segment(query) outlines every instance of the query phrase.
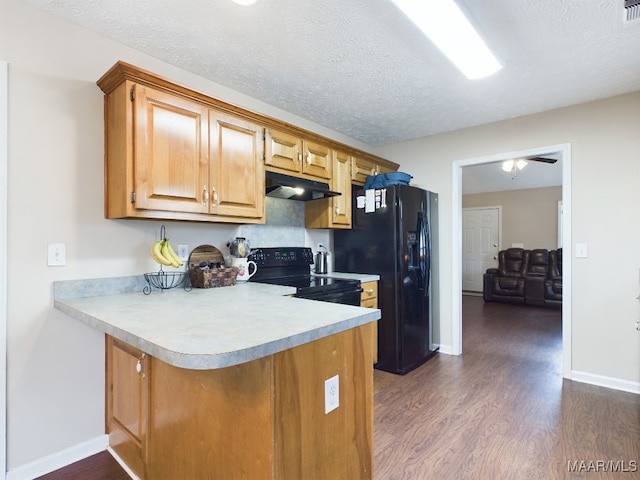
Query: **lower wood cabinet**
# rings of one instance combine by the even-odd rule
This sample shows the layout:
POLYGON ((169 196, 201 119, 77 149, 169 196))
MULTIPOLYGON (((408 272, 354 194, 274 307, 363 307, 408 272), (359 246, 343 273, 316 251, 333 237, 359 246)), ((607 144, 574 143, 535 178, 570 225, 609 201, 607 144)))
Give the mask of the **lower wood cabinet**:
POLYGON ((148 434, 150 422, 150 387, 151 383, 150 358, 139 350, 115 339, 107 335, 106 346, 106 429, 109 436, 109 443, 112 448, 133 471, 140 475, 144 473, 146 464, 149 460, 149 449, 148 434))
MULTIPOLYGON (((361 306, 368 308, 378 308, 378 281, 362 282, 361 286, 363 290, 361 294, 361 306)), ((377 323, 372 323, 372 350, 375 364, 377 361, 377 353, 378 349, 377 342, 377 323)))
POLYGON ((212 370, 193 370, 174 367, 138 351, 111 338, 107 338, 107 427, 111 447, 141 479, 295 479, 317 478, 369 480, 373 478, 373 361, 372 342, 374 322, 263 358, 231 367, 212 370), (339 408, 324 414, 324 381, 339 375, 339 408))

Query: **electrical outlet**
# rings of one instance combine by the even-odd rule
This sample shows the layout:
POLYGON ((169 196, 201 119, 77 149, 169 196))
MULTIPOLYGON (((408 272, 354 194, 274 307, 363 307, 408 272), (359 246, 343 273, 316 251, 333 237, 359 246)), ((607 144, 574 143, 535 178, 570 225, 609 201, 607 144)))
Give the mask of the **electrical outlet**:
POLYGON ((189 246, 186 244, 178 244, 177 255, 181 261, 186 262, 188 261, 189 255, 189 246))
POLYGON ((63 243, 58 243, 54 244, 48 244, 48 266, 66 266, 66 245, 63 243))
POLYGON ((339 407, 339 375, 335 376, 325 380, 325 414, 326 414, 339 407))

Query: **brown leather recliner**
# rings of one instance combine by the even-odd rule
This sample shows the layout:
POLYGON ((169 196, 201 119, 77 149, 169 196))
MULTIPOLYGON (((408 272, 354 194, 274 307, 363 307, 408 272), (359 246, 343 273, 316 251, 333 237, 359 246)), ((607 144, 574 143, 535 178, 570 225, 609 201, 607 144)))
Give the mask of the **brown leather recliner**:
POLYGON ((544 285, 544 306, 562 307, 562 248, 551 251, 549 254, 549 270, 547 278, 544 285))
POLYGON ((528 262, 530 252, 521 248, 510 248, 505 250, 500 251, 498 255, 499 265, 497 269, 493 268, 487 270, 483 277, 484 286, 483 291, 483 296, 485 301, 496 301, 510 303, 525 304, 525 273, 528 262))
POLYGON ((545 299, 545 282, 547 278, 549 269, 549 249, 534 249, 530 251, 528 263, 525 272, 525 303, 529 305, 534 305, 543 306, 545 299))

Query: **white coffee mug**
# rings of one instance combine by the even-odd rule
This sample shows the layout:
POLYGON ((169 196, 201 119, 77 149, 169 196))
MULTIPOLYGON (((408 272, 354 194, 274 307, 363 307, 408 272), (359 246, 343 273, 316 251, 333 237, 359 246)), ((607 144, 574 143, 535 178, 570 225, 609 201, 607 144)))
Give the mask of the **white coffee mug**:
POLYGON ((255 262, 251 261, 246 258, 240 258, 232 257, 231 264, 232 266, 237 268, 237 273, 236 282, 245 282, 249 280, 257 271, 257 266, 255 262))

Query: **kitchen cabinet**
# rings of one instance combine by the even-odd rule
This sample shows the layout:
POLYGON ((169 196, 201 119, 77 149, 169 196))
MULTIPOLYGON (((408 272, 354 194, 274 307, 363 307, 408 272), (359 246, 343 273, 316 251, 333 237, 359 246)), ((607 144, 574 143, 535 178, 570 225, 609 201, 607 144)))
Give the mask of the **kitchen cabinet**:
POLYGON ((361 283, 361 287, 363 290, 361 294, 361 306, 368 308, 378 308, 377 295, 377 281, 370 281, 361 283))
POLYGON ((261 160, 263 156, 262 128, 251 122, 212 110, 209 111, 210 171, 209 179, 210 197, 210 213, 224 216, 260 219, 264 218, 264 205, 265 189, 264 166, 261 160))
POLYGON ((106 429, 109 436, 109 445, 132 470, 140 475, 144 473, 145 466, 149 459, 148 431, 150 423, 150 387, 151 381, 150 358, 141 351, 107 335, 106 340, 106 429))
POLYGON ((252 121, 218 110, 201 98, 137 70, 128 68, 117 68, 118 64, 97 82, 105 93, 105 214, 106 218, 149 218, 214 222, 264 223, 264 177, 262 127, 252 121))
POLYGON ((307 177, 317 181, 328 181, 332 175, 332 152, 331 148, 321 143, 309 140, 294 134, 269 128, 265 133, 265 165, 272 170, 291 175, 307 177))
MULTIPOLYGON (((378 308, 378 281, 362 282, 361 287, 363 290, 361 294, 361 306, 368 308, 378 308)), ((373 324, 371 333, 372 339, 372 350, 375 364, 377 361, 377 324, 373 324)))
POLYGON ((396 171, 397 164, 287 123, 240 108, 175 83, 132 65, 119 61, 97 81, 104 94, 105 142, 105 217, 240 223, 264 223, 265 169, 327 183, 343 194, 313 213, 322 219, 308 221, 312 228, 349 228, 351 224, 350 214, 351 186, 346 180, 362 185, 368 175, 377 172, 396 171))
MULTIPOLYGON (((119 400, 113 397, 133 389, 127 404, 127 417, 136 417, 138 421, 128 420, 140 431, 140 416, 145 419, 144 435, 129 435, 128 443, 135 452, 147 448, 146 455, 130 456, 121 444, 114 450, 141 479, 194 478, 254 479, 337 478, 369 480, 373 478, 373 372, 372 331, 373 322, 332 335, 262 358, 220 369, 196 370, 175 367, 150 356, 144 358, 152 375, 141 376, 135 371, 139 353, 129 346, 129 358, 122 348, 114 348, 119 342, 107 337, 107 372, 127 372, 110 376, 107 405, 118 404, 119 400), (324 381, 336 375, 339 383, 339 407, 325 414, 324 381), (139 403, 139 384, 144 384, 145 402, 139 403), (145 441, 135 442, 141 436, 145 441)), ((112 439, 119 435, 120 427, 107 413, 107 426, 112 447, 112 439)))
POLYGON ((390 162, 387 162, 382 159, 372 159, 360 156, 352 156, 351 175, 351 179, 354 184, 360 185, 364 185, 365 181, 368 176, 376 175, 382 173, 388 173, 397 170, 398 166, 390 162))
POLYGON ((330 186, 332 190, 343 193, 341 195, 323 199, 307 202, 305 209, 305 226, 308 228, 351 228, 351 206, 352 202, 351 191, 351 157, 346 153, 339 151, 333 151, 332 160, 333 165, 330 186))

